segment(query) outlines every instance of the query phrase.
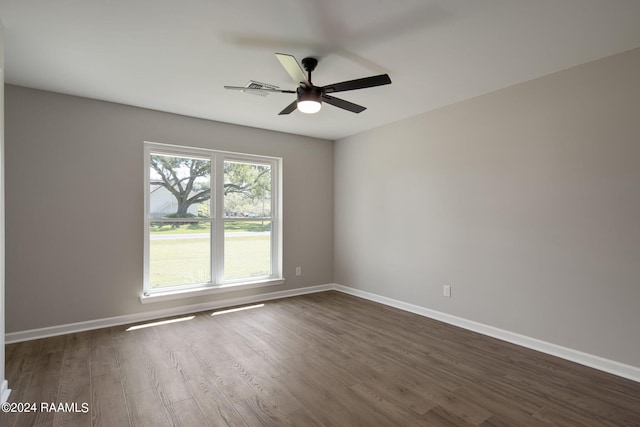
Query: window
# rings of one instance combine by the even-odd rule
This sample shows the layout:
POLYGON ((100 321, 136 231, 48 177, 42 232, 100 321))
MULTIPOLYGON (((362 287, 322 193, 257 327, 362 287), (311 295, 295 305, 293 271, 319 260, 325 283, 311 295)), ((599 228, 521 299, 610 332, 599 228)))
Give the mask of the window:
POLYGON ((280 159, 267 157, 203 150, 145 142, 145 258, 144 295, 149 296, 194 290, 213 290, 234 285, 264 283, 281 279, 281 256, 279 184, 280 159))

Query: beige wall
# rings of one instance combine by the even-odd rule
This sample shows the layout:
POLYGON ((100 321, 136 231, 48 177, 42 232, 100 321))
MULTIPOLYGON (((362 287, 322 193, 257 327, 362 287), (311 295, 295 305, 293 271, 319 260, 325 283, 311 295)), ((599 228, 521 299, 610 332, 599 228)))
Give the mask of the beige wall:
POLYGON ((265 292, 332 283, 333 176, 333 142, 196 119, 116 104, 12 86, 6 86, 6 221, 7 225, 6 330, 12 332, 156 310, 265 292), (284 274, 287 279, 285 285, 176 301, 141 305, 138 298, 142 291, 143 268, 143 144, 145 140, 190 146, 283 157, 284 274), (295 277, 296 266, 302 266, 303 276, 295 277))
POLYGON ((636 49, 337 141, 335 147, 335 215, 334 282, 631 365, 640 367, 640 343, 637 330, 640 318, 640 49, 636 49), (442 297, 442 286, 452 285, 452 299, 442 297))

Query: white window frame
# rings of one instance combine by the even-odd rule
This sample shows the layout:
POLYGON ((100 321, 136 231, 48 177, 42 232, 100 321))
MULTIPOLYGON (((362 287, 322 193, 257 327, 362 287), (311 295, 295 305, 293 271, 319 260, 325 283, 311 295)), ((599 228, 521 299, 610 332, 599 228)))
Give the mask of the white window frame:
MULTIPOLYGON (((139 300, 144 303, 183 298, 232 290, 284 284, 282 273, 282 202, 281 158, 165 144, 144 141, 144 257, 143 292, 139 300), (162 154, 180 157, 197 157, 211 160, 211 182, 210 217, 200 221, 211 223, 211 282, 158 288, 150 288, 149 283, 150 251, 150 223, 157 220, 150 218, 150 174, 149 174, 151 154, 162 154), (253 278, 230 280, 224 280, 224 161, 271 165, 271 191, 271 274, 253 278)), ((172 219, 172 222, 179 221, 181 219, 172 219)), ((195 219, 186 219, 183 221, 192 221, 195 219)))

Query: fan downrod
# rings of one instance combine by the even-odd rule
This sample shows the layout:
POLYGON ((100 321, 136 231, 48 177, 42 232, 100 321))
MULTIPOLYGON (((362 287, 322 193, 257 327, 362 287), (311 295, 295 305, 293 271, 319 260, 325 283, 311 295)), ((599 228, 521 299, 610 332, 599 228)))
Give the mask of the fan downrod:
POLYGON ((308 77, 307 79, 312 86, 311 78, 311 74, 313 70, 314 71, 317 65, 318 61, 316 58, 308 57, 306 57, 301 61, 302 65, 307 72, 308 73, 308 77))

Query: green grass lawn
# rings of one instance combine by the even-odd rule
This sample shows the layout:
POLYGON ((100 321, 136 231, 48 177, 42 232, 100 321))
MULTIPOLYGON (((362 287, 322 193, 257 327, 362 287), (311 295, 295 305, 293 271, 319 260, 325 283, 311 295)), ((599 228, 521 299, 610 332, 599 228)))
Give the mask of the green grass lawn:
POLYGON ((270 246, 270 235, 261 235, 259 236, 241 236, 225 237, 225 244, 224 260, 225 266, 225 279, 229 280, 254 277, 267 275, 271 273, 270 246))
MULTIPOLYGON (((210 260, 210 238, 155 240, 150 240, 150 287, 162 287, 183 284, 205 283, 211 281, 210 260)), ((231 236, 225 238, 225 279, 229 280, 254 277, 270 274, 270 235, 259 235, 257 236, 231 236)), ((192 232, 207 232, 208 228, 192 232)))
MULTIPOLYGON (((179 234, 202 233, 208 233, 210 228, 209 223, 207 222, 199 222, 187 224, 182 224, 175 226, 171 224, 155 222, 152 222, 151 229, 151 234, 179 234)), ((259 232, 271 230, 271 221, 264 221, 258 220, 256 221, 225 221, 225 232, 259 232)))
POLYGON ((204 283, 210 281, 210 239, 206 238, 192 239, 150 240, 150 260, 149 283, 152 288, 184 284, 204 283))

